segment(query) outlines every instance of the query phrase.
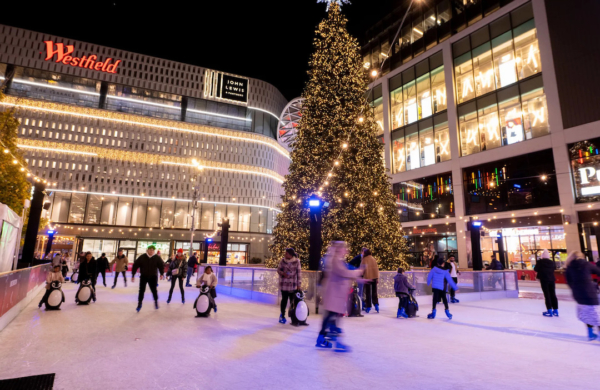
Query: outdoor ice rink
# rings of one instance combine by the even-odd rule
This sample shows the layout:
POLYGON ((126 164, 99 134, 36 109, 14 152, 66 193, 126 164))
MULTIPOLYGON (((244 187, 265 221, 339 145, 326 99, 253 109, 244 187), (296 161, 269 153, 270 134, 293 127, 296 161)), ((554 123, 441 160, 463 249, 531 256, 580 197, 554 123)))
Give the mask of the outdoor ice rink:
POLYGON ((218 312, 209 318, 194 318, 193 302, 197 295, 197 288, 186 288, 187 302, 182 306, 177 289, 170 304, 166 304, 168 284, 162 280, 159 287, 160 309, 155 311, 149 292, 140 314, 135 312, 137 283, 111 290, 112 276, 107 279, 108 288, 98 286, 98 303, 80 307, 74 304, 75 285, 67 283, 65 289, 67 300, 60 311, 50 313, 36 307, 42 293, 0 335, 0 379, 56 372, 55 389, 439 389, 598 389, 598 365, 600 354, 600 342, 587 342, 585 326, 575 318, 575 304, 569 301, 561 301, 560 318, 542 317, 543 301, 532 299, 507 299, 472 302, 450 306, 455 319, 448 321, 441 310, 435 320, 425 319, 430 307, 422 306, 416 319, 395 319, 395 311, 390 307, 377 314, 341 320, 346 342, 353 347, 353 353, 343 354, 314 347, 321 320, 320 314, 309 317, 310 326, 297 328, 278 324, 278 307, 219 295, 218 312))

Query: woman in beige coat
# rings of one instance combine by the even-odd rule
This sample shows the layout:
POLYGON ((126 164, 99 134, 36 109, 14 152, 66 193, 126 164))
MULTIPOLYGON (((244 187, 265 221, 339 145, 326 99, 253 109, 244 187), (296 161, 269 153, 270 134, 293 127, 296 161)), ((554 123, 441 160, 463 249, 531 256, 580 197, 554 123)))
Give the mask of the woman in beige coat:
POLYGON ((117 256, 110 262, 110 268, 112 269, 113 264, 116 264, 115 269, 115 273, 113 286, 110 288, 114 289, 116 286, 119 273, 122 273, 124 281, 125 287, 127 287, 126 272, 127 271, 128 259, 123 253, 123 249, 119 249, 117 256))
POLYGON ((364 285, 365 299, 364 307, 366 308, 366 312, 369 313, 373 305, 378 314, 379 312, 379 306, 377 290, 377 285, 379 277, 379 271, 376 259, 372 255, 371 250, 365 249, 363 260, 361 264, 361 268, 364 268, 364 278, 371 280, 364 285))

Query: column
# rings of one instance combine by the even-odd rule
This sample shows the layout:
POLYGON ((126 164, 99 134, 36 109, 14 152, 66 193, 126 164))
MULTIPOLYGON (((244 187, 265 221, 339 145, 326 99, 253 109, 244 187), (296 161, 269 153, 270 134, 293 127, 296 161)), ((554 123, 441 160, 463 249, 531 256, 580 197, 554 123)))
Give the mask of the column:
POLYGON ((387 172, 391 172, 391 143, 390 120, 390 106, 389 99, 390 101, 389 90, 389 78, 382 78, 382 99, 383 114, 384 136, 383 134, 384 142, 384 146, 385 166, 387 172))

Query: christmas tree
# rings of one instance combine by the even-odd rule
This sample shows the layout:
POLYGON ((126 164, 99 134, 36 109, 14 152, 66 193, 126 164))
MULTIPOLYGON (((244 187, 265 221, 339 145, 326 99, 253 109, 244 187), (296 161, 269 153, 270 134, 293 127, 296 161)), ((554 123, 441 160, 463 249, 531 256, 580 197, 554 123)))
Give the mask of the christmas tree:
POLYGON ((274 242, 270 248, 274 256, 273 261, 280 259, 287 247, 295 248, 305 269, 308 264, 309 232, 309 214, 307 200, 314 193, 330 205, 323 209, 323 254, 331 240, 343 240, 348 242, 351 254, 358 254, 362 247, 368 247, 379 262, 380 269, 394 269, 399 266, 406 266, 404 258, 407 248, 399 220, 397 209, 382 157, 383 146, 376 137, 376 125, 372 109, 366 99, 369 81, 369 76, 363 66, 358 43, 346 30, 346 18, 342 15, 339 3, 334 1, 329 4, 328 17, 319 25, 314 43, 316 49, 309 63, 309 80, 303 94, 303 112, 296 138, 292 143, 291 164, 283 185, 285 191, 274 231, 274 242))

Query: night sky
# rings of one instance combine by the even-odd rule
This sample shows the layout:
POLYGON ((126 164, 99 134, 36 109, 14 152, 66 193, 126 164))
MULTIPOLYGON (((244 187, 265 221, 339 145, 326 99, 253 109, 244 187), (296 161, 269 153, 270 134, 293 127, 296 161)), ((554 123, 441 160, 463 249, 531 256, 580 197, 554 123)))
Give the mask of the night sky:
MULTIPOLYGON (((101 1, 89 0, 67 1, 16 1, 3 2, 0 18, 0 23, 172 60, 261 79, 274 85, 290 100, 301 94, 307 78, 306 73, 316 26, 326 16, 325 4, 317 4, 316 0, 261 0, 139 1, 101 1)), ((365 31, 404 0, 351 0, 353 4, 344 6, 343 10, 349 20, 348 28, 353 35, 362 41, 365 31)))

